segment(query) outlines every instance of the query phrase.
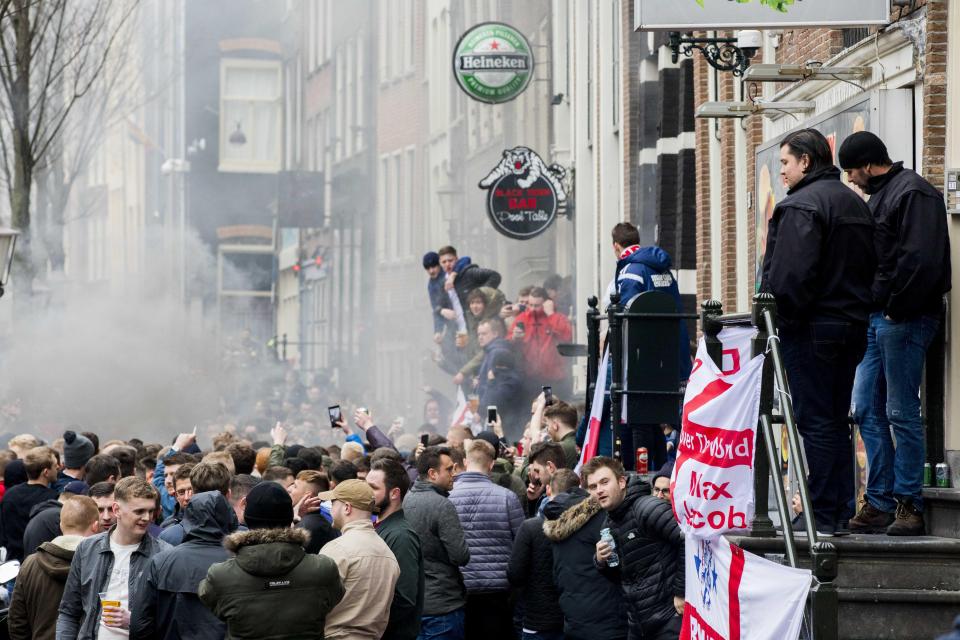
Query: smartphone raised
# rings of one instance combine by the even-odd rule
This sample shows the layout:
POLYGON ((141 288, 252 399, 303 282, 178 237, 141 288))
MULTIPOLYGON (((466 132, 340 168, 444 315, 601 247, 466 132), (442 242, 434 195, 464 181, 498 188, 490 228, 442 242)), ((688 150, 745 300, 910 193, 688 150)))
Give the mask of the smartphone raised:
POLYGON ((545 401, 545 405, 549 405, 553 404, 554 400, 551 386, 543 386, 542 389, 545 401))
POLYGON ((335 427, 337 423, 341 421, 342 417, 341 409, 340 405, 334 405, 328 407, 328 415, 331 423, 331 427, 335 427))
POLYGON ((492 405, 487 407, 487 423, 492 426, 497 420, 497 407, 492 405))
POLYGON ((424 447, 428 446, 429 438, 429 434, 423 433, 420 437, 420 442, 424 447))

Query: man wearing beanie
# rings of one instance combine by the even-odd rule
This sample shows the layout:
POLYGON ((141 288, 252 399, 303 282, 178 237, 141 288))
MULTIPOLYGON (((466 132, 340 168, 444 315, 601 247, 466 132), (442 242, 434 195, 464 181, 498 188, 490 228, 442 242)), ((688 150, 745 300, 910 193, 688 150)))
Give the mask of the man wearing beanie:
POLYGON ((84 467, 89 459, 95 455, 95 447, 91 440, 76 431, 70 430, 63 433, 64 445, 64 453, 63 457, 64 469, 59 473, 54 488, 61 493, 69 483, 75 480, 84 480, 84 467))
POLYGON ((319 499, 332 501, 333 526, 340 530, 342 535, 324 546, 320 553, 333 559, 337 566, 347 591, 342 601, 330 612, 324 632, 327 640, 368 638, 374 640, 382 637, 388 625, 390 609, 400 572, 399 564, 390 548, 376 532, 371 523, 371 516, 376 507, 372 488, 363 480, 344 480, 332 490, 318 495, 319 499))
POLYGON ((305 530, 290 528, 293 521, 293 503, 287 491, 276 482, 264 482, 252 488, 247 496, 244 519, 249 531, 234 533, 225 539, 224 546, 236 556, 210 567, 205 578, 199 585, 199 598, 227 627, 227 637, 237 640, 270 637, 286 637, 323 640, 327 614, 344 597, 344 589, 335 562, 323 555, 307 554, 304 549, 309 534, 305 530))
POLYGON ((874 238, 878 262, 873 284, 866 353, 857 370, 852 405, 866 449, 869 473, 865 501, 849 525, 854 532, 895 535, 924 535, 922 491, 924 455, 924 433, 919 395, 926 351, 939 327, 944 307, 943 295, 951 289, 951 268, 947 216, 942 193, 902 162, 892 162, 882 139, 865 130, 848 136, 839 150, 839 160, 850 181, 871 196, 867 203, 876 223, 874 238))

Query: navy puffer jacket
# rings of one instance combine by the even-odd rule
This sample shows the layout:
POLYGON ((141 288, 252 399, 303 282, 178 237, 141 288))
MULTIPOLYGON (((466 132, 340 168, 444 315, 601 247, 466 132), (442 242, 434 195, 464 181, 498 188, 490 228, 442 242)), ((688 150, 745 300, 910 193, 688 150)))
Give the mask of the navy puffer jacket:
POLYGON ((468 471, 457 476, 450 498, 459 516, 470 552, 470 561, 462 570, 467 593, 479 593, 505 591, 509 589, 507 570, 515 538, 524 520, 524 515, 515 493, 492 482, 488 476, 479 472, 468 471))

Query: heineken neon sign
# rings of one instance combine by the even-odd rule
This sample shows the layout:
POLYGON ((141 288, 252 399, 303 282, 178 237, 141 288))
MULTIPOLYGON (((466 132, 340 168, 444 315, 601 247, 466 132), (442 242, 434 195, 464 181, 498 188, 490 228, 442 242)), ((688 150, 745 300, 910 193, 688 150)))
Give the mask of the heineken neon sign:
POLYGON ((487 103, 496 104, 512 100, 525 90, 532 78, 534 65, 531 45, 523 35, 512 27, 502 23, 489 22, 476 25, 462 35, 454 50, 453 71, 459 85, 471 98, 487 103))

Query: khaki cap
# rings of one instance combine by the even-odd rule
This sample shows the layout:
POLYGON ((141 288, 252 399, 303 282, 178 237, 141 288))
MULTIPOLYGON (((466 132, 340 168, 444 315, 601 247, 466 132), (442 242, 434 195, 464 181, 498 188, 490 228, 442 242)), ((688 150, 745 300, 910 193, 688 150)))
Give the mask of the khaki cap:
POLYGON ((322 500, 338 500, 350 504, 356 508, 373 513, 376 509, 375 504, 373 490, 365 481, 357 479, 350 479, 337 484, 333 490, 320 493, 316 496, 322 500))

